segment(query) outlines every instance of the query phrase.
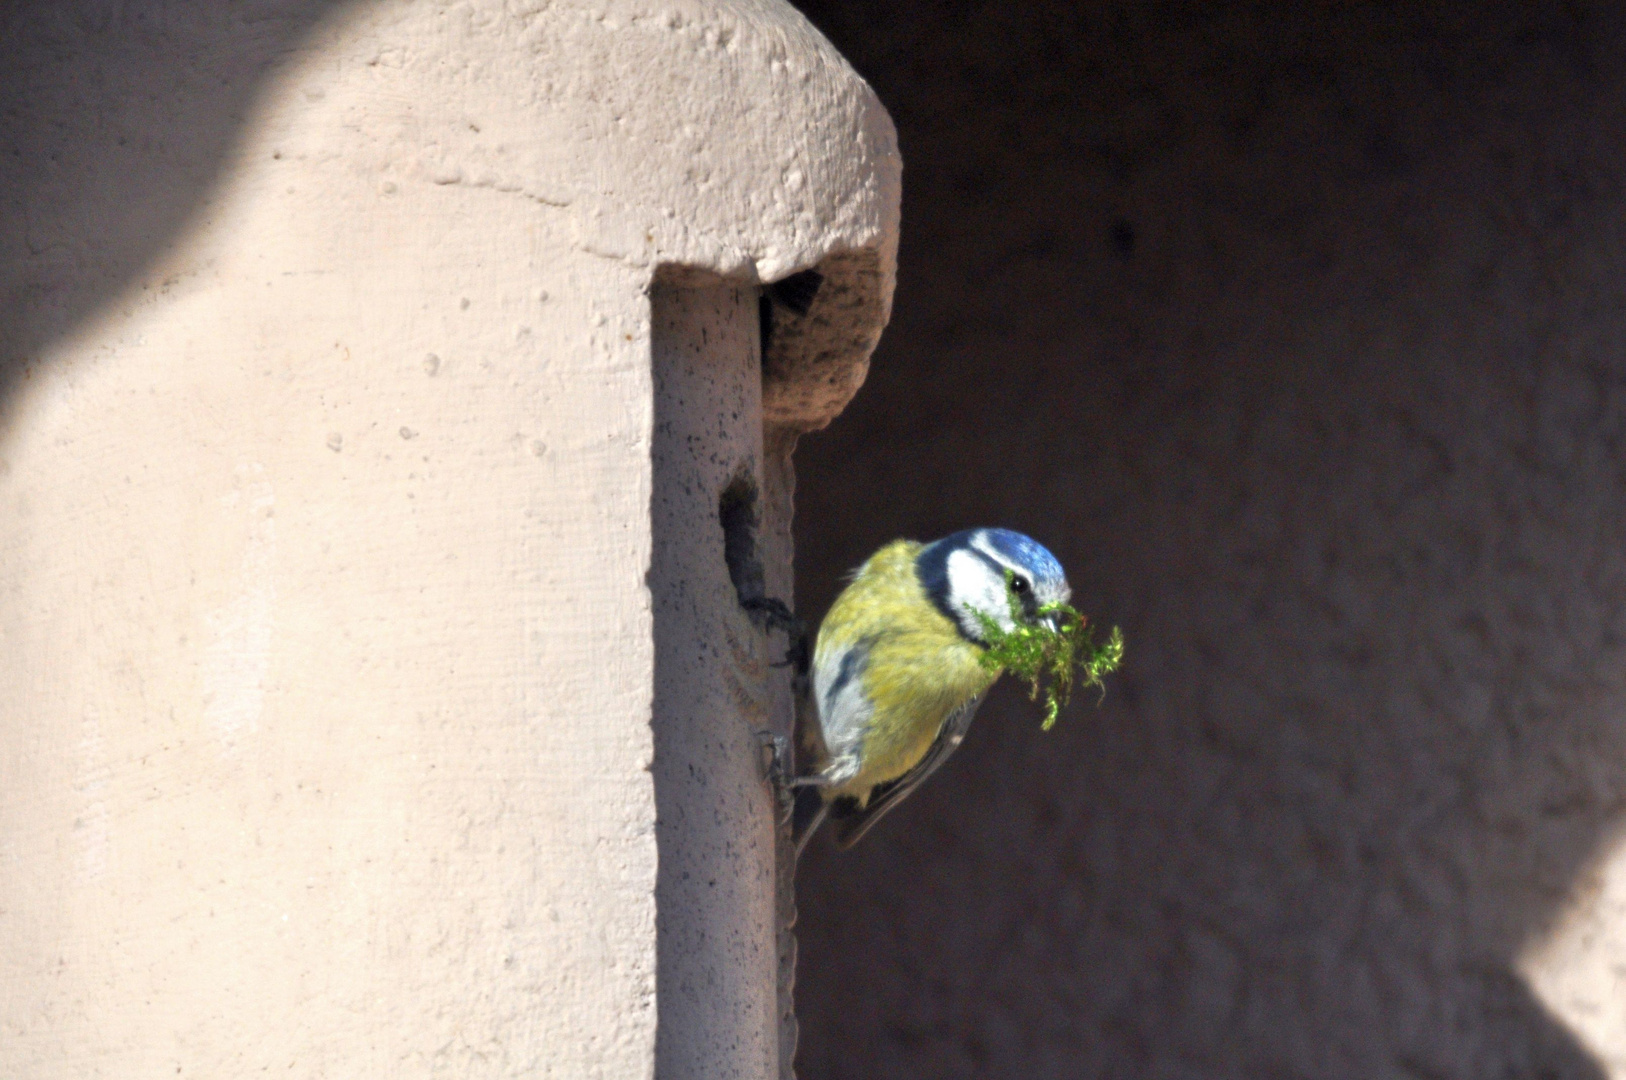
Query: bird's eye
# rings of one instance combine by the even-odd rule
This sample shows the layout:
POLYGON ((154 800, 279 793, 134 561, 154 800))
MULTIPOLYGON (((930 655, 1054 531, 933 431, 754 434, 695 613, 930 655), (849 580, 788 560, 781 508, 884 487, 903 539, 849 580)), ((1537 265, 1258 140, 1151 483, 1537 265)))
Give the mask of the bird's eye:
POLYGON ((1029 588, 1029 584, 1023 577, 1016 577, 1012 580, 1011 587, 1016 593, 1021 594, 1026 593, 1029 588))

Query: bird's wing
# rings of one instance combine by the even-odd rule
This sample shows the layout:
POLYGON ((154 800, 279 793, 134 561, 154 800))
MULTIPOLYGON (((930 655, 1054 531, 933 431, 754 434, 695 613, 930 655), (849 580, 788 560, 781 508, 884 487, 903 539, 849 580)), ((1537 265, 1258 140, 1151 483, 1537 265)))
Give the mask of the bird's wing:
POLYGON ((836 767, 838 775, 829 776, 830 780, 840 782, 850 778, 857 770, 859 752, 875 708, 864 689, 864 677, 877 636, 870 635, 840 647, 832 648, 820 657, 814 668, 814 709, 810 711, 816 717, 823 760, 816 762, 820 770, 836 767))
POLYGON ((922 759, 904 775, 874 789, 865 808, 858 809, 855 803, 837 803, 830 808, 830 815, 837 819, 836 846, 843 851, 854 844, 889 810, 898 804, 945 761, 960 744, 983 697, 979 693, 947 717, 935 740, 922 759))

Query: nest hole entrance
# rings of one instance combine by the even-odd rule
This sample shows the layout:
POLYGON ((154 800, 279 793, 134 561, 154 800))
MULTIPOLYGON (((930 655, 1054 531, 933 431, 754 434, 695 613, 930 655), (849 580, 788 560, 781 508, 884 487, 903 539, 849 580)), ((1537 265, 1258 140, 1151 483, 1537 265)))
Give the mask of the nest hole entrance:
POLYGON ((765 574, 757 549, 757 535, 760 523, 759 494, 757 484, 749 474, 741 473, 729 483, 720 496, 718 513, 724 540, 724 560, 740 604, 747 607, 766 598, 765 574))

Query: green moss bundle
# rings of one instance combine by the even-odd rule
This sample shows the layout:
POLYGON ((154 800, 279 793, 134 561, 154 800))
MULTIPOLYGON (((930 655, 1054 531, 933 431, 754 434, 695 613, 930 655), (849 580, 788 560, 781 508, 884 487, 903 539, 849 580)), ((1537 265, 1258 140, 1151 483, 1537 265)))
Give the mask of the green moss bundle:
POLYGON ((1075 682, 1104 691, 1103 677, 1120 668, 1125 648, 1121 630, 1114 626, 1103 643, 1096 645, 1086 617, 1066 603, 1050 603, 1039 608, 1040 617, 1053 618, 1055 623, 1027 621, 1020 596, 1012 586, 1014 575, 1006 570, 1007 597, 1014 629, 1006 630, 990 614, 976 611, 987 647, 979 660, 987 670, 1008 673, 1029 684, 1031 700, 1038 700, 1043 694, 1045 715, 1042 730, 1051 729, 1070 698, 1075 682))

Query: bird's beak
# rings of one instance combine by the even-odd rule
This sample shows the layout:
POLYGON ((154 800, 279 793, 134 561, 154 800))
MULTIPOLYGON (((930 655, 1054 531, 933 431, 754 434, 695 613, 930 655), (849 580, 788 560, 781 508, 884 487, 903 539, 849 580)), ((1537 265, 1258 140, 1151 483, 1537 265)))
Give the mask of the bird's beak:
POLYGON ((1062 614, 1059 612, 1052 612, 1041 617, 1041 621, 1053 632, 1059 633, 1062 628, 1062 614))

